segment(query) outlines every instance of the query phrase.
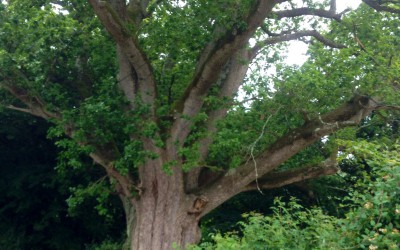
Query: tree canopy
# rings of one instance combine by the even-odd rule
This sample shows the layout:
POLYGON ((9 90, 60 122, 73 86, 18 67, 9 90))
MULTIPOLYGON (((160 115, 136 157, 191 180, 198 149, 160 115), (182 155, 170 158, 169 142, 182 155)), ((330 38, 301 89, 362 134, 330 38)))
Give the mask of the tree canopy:
POLYGON ((108 176, 111 185, 122 201, 127 225, 127 247, 134 249, 170 249, 174 242, 182 247, 200 240, 199 220, 231 197, 249 190, 261 191, 337 173, 336 156, 346 147, 339 139, 356 132, 345 128, 354 127, 377 114, 390 119, 392 110, 399 110, 399 45, 399 1, 365 1, 355 10, 337 11, 336 1, 242 0, 194 1, 133 0, 41 1, 12 0, 0 3, 0 91, 2 107, 31 114, 46 119, 55 125, 48 132, 62 150, 60 154, 60 168, 87 169, 87 164, 82 163, 82 155, 89 156, 108 176), (283 55, 289 40, 299 40, 310 44, 307 61, 301 66, 285 66, 283 55))

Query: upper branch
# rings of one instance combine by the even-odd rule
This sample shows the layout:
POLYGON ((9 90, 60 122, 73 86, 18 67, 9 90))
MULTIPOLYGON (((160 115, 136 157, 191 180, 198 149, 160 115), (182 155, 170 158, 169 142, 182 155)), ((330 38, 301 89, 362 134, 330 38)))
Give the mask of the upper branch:
POLYGON ((246 22, 248 26, 243 30, 239 30, 233 29, 224 31, 225 35, 217 41, 213 41, 208 44, 201 55, 192 81, 186 90, 181 100, 178 104, 176 111, 182 114, 183 117, 177 117, 173 125, 171 132, 171 139, 173 143, 178 142, 181 146, 189 133, 191 124, 190 118, 198 114, 203 104, 205 96, 212 85, 218 78, 220 73, 226 64, 233 55, 237 51, 246 45, 248 41, 255 31, 263 22, 266 17, 271 11, 276 2, 268 0, 258 0, 255 5, 248 15, 246 22))
POLYGON ((342 16, 344 12, 340 13, 336 13, 336 10, 335 5, 331 5, 331 9, 329 10, 310 8, 306 7, 287 10, 277 11, 271 13, 271 16, 276 18, 277 19, 287 18, 294 17, 304 16, 308 15, 321 17, 326 18, 333 19, 337 21, 340 21, 342 16))
POLYGON ((212 209, 219 205, 222 201, 227 199, 238 193, 244 191, 248 185, 254 181, 256 177, 254 172, 256 167, 259 176, 263 176, 276 168, 288 159, 318 140, 322 137, 345 127, 357 125, 360 121, 374 110, 379 109, 380 105, 376 102, 368 97, 357 95, 351 100, 335 110, 317 118, 312 121, 308 121, 302 126, 289 132, 278 140, 252 161, 246 162, 235 170, 228 173, 212 184, 197 191, 200 194, 210 198, 209 206, 204 210, 212 209))
POLYGON ((302 31, 298 31, 290 34, 286 34, 280 35, 274 34, 274 36, 268 38, 256 44, 252 49, 253 57, 255 57, 259 50, 262 48, 267 45, 271 45, 286 41, 295 40, 304 37, 313 37, 320 42, 327 46, 334 48, 345 48, 347 47, 341 44, 340 44, 328 39, 322 35, 322 34, 315 30, 306 30, 302 31))
MULTIPOLYGON (((218 99, 232 99, 235 94, 238 90, 246 75, 249 65, 248 63, 251 59, 251 52, 247 49, 240 49, 225 67, 224 72, 226 72, 226 77, 222 79, 218 99)), ((204 162, 208 155, 210 145, 213 143, 215 134, 217 131, 217 122, 225 117, 228 111, 230 105, 221 105, 223 106, 212 110, 208 113, 208 118, 205 125, 207 133, 205 137, 200 140, 200 146, 199 150, 200 156, 199 161, 204 162)), ((194 168, 186 174, 186 190, 192 190, 198 188, 199 182, 198 182, 201 169, 199 168, 194 168)))
POLYGON ((163 0, 158 0, 151 4, 150 5, 150 0, 130 0, 128 5, 128 9, 136 25, 136 26, 140 26, 144 18, 147 18, 151 16, 154 10, 163 0))
MULTIPOLYGON (((246 75, 251 59, 251 52, 247 49, 240 49, 235 55, 228 64, 226 72, 226 78, 222 80, 220 91, 218 97, 220 99, 231 99, 236 94, 246 75)), ((205 160, 208 154, 208 150, 213 141, 213 137, 217 130, 216 128, 217 122, 225 117, 228 111, 230 105, 226 105, 215 109, 209 112, 208 117, 206 124, 206 130, 208 135, 200 141, 200 160, 203 161, 205 160)))
POLYGON ((145 54, 141 50, 134 32, 128 29, 129 24, 136 25, 129 17, 125 1, 114 1, 113 6, 107 2, 95 0, 89 0, 96 14, 109 33, 119 46, 135 72, 134 73, 137 77, 137 82, 141 97, 145 104, 152 106, 152 113, 154 114, 155 86, 155 82, 151 66, 145 54))
POLYGON ((373 0, 363 0, 363 2, 372 8, 378 11, 383 11, 392 13, 396 13, 396 14, 400 13, 400 2, 398 1, 391 1, 373 0), (387 5, 384 5, 387 3, 393 4, 397 4, 396 8, 391 7, 387 5))
POLYGON ((336 11, 336 0, 331 0, 330 4, 330 8, 329 11, 335 13, 336 11))

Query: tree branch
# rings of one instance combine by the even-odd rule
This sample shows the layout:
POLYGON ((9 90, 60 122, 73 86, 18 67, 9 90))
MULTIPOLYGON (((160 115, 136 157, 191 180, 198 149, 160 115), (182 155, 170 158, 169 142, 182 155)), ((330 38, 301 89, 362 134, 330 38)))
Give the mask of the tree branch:
MULTIPOLYGON (((218 97, 220 99, 231 99, 236 94, 246 75, 249 66, 250 58, 250 51, 246 49, 240 49, 227 65, 226 74, 225 79, 221 79, 222 82, 220 87, 220 91, 218 97)), ((199 150, 200 156, 199 161, 204 162, 208 154, 210 145, 213 143, 215 134, 217 130, 216 126, 218 121, 224 118, 226 115, 230 105, 227 105, 213 110, 209 112, 207 121, 205 126, 207 133, 206 137, 201 140, 199 150)), ((201 168, 196 168, 189 171, 185 176, 186 190, 192 190, 198 188, 198 181, 201 170, 201 168)))
MULTIPOLYGON (((397 6, 397 8, 393 8, 385 5, 384 4, 389 1, 370 0, 363 0, 363 2, 372 8, 378 11, 391 12, 389 13, 399 14, 400 12, 400 6, 397 6)), ((392 4, 400 4, 400 2, 396 1, 397 2, 391 1, 389 2, 392 4)))
POLYGON ((258 27, 260 27, 266 17, 271 11, 276 2, 275 1, 259 0, 249 14, 246 21, 247 25, 246 29, 242 30, 233 29, 225 32, 225 35, 217 41, 210 42, 201 55, 192 81, 186 90, 184 95, 176 107, 176 112, 181 114, 175 121, 172 127, 170 143, 178 143, 178 145, 183 145, 185 139, 189 133, 192 123, 191 119, 198 114, 204 102, 204 98, 212 85, 218 78, 220 73, 234 53, 245 46, 258 27))
POLYGON ((335 12, 335 7, 331 5, 331 6, 330 10, 318 9, 305 7, 303 8, 299 8, 287 10, 278 11, 272 12, 270 16, 276 19, 288 18, 295 17, 310 15, 311 16, 317 16, 319 17, 333 19, 339 22, 341 21, 341 17, 346 12, 339 13, 339 14, 335 12))
POLYGON ((133 194, 136 190, 139 195, 141 194, 141 189, 129 175, 124 175, 120 174, 118 170, 114 166, 114 162, 119 158, 119 153, 114 143, 108 143, 104 145, 93 145, 89 143, 85 143, 74 139, 74 135, 75 131, 73 125, 69 125, 64 127, 64 131, 67 136, 74 140, 77 144, 81 146, 85 146, 89 145, 94 147, 94 151, 88 154, 93 160, 97 164, 104 168, 107 172, 108 176, 116 180, 116 190, 127 199, 134 203, 136 198, 133 194), (130 189, 134 188, 135 190, 130 189))
POLYGON ((27 113, 31 114, 35 116, 43 118, 47 120, 54 119, 58 120, 62 117, 59 113, 50 111, 46 109, 45 104, 38 96, 33 96, 24 89, 14 86, 10 84, 6 84, 4 83, 0 83, 0 87, 4 89, 17 99, 27 106, 27 108, 16 107, 12 105, 7 106, 7 108, 27 113))
POLYGON ((336 0, 331 0, 330 3, 330 7, 329 12, 336 13, 336 0))
MULTIPOLYGON (((289 132, 274 143, 265 151, 255 158, 258 174, 263 176, 275 169, 288 159, 324 136, 332 133, 342 128, 357 125, 361 120, 379 107, 378 103, 365 96, 357 95, 342 106, 326 114, 306 123, 302 126, 289 132)), ((238 193, 255 180, 254 169, 254 162, 248 161, 233 171, 227 173, 216 182, 197 191, 196 194, 204 195, 209 198, 209 204, 203 213, 206 213, 220 204, 222 200, 226 200, 238 193)))
POLYGON ((143 19, 148 18, 151 16, 154 10, 163 0, 159 0, 155 1, 151 6, 150 4, 150 0, 130 0, 128 6, 128 11, 131 17, 134 21, 136 26, 138 27, 142 24, 143 19))
MULTIPOLYGON (((2 83, 0 86, 6 90, 17 99, 23 103, 29 108, 24 108, 16 107, 12 105, 8 105, 7 108, 14 110, 31 114, 51 121, 53 119, 58 121, 62 119, 61 114, 48 111, 45 106, 45 104, 39 97, 30 95, 27 90, 18 87, 14 85, 2 83)), ((133 199, 131 190, 128 189, 133 186, 134 188, 133 181, 129 177, 120 175, 117 170, 113 166, 113 162, 117 159, 115 151, 112 147, 108 146, 95 146, 95 151, 89 154, 90 156, 96 163, 105 168, 110 177, 114 178, 117 182, 117 190, 118 190, 129 199, 133 199)), ((73 138, 74 131, 73 126, 65 126, 64 130, 65 134, 71 138, 73 138)), ((85 145, 84 143, 76 142, 80 145, 85 145)))
MULTIPOLYGON (((130 189, 130 187, 136 187, 131 179, 127 176, 122 175, 114 168, 113 163, 116 159, 116 157, 113 157, 115 151, 111 148, 106 146, 101 147, 96 145, 96 150, 89 155, 95 162, 104 168, 110 177, 114 178, 117 182, 116 190, 122 194, 133 202, 134 198, 130 189)), ((39 97, 30 98, 27 94, 25 90, 19 89, 17 87, 2 86, 18 99, 30 108, 24 108, 16 107, 12 105, 7 106, 7 108, 14 110, 31 114, 48 120, 52 119, 61 120, 61 115, 56 113, 52 113, 46 110, 43 103, 39 101, 39 97)), ((72 138, 74 132, 72 126, 69 126, 64 129, 66 135, 72 138)), ((84 143, 77 142, 80 145, 84 145, 84 143)), ((139 188, 135 188, 139 191, 139 188)))
POLYGON ((106 156, 111 154, 110 153, 108 148, 96 147, 95 151, 88 155, 93 159, 95 163, 103 167, 106 171, 109 177, 115 179, 117 183, 116 188, 120 195, 121 195, 133 202, 135 202, 134 192, 138 192, 138 197, 141 193, 141 190, 139 186, 135 184, 133 180, 128 176, 121 175, 118 170, 114 167, 112 159, 110 159, 106 156), (130 189, 134 188, 135 190, 130 189))
POLYGON ((331 159, 327 159, 327 160, 317 165, 302 167, 303 168, 292 169, 280 172, 273 172, 269 173, 263 177, 258 180, 258 188, 255 181, 243 188, 243 191, 257 190, 259 188, 264 189, 270 189, 277 188, 291 184, 303 181, 320 177, 334 174, 339 171, 336 161, 331 159))
POLYGON ((124 94, 126 99, 129 101, 131 110, 132 109, 134 109, 134 101, 138 91, 138 87, 137 85, 138 81, 138 77, 129 60, 123 52, 120 46, 118 44, 117 46, 117 56, 119 68, 119 71, 117 77, 118 81, 118 85, 124 94))
MULTIPOLYGON (((239 88, 243 82, 247 72, 251 58, 250 57, 251 55, 249 50, 245 49, 241 49, 232 59, 227 70, 226 78, 222 81, 221 88, 218 97, 220 99, 231 99, 237 92, 239 88)), ((207 137, 200 141, 200 153, 201 157, 200 161, 204 161, 208 155, 208 151, 209 147, 213 141, 213 137, 216 132, 216 126, 217 122, 225 117, 229 108, 227 107, 221 107, 211 111, 208 115, 208 119, 206 125, 207 137)))
MULTIPOLYGON (((129 17, 126 6, 125 1, 114 0, 112 7, 108 2, 96 0, 89 0, 89 2, 92 6, 96 14, 106 29, 119 46, 125 57, 132 66, 132 68, 137 76, 138 89, 143 102, 151 107, 150 109, 153 117, 155 113, 154 108, 155 97, 156 93, 155 88, 156 88, 152 68, 146 56, 141 50, 136 37, 134 37, 134 31, 128 30, 128 24, 135 25, 135 23, 129 17)), ((131 98, 128 94, 127 99, 131 98)))
POLYGON ((334 48, 345 48, 347 47, 343 45, 335 42, 326 38, 316 30, 305 30, 303 31, 298 31, 291 34, 277 35, 268 38, 256 44, 252 49, 252 55, 253 59, 257 54, 259 50, 268 45, 271 45, 276 44, 281 42, 295 40, 304 37, 313 37, 320 42, 327 46, 334 48))

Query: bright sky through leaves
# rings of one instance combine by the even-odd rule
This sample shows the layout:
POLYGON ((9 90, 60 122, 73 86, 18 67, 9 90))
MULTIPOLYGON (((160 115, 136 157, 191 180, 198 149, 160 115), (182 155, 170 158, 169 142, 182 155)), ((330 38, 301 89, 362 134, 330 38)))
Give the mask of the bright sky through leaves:
MULTIPOLYGON (((306 53, 309 46, 302 42, 298 41, 291 41, 289 46, 288 49, 288 56, 286 60, 286 63, 293 65, 295 64, 300 65, 304 63, 307 59, 306 53)), ((361 2, 361 0, 337 0, 337 12, 339 13, 343 11, 348 8, 354 9, 358 7, 361 2)))

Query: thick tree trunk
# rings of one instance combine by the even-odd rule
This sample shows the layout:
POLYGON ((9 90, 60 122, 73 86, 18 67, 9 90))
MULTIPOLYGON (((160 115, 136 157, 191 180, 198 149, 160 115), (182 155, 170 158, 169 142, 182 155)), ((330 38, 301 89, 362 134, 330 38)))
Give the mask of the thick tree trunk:
POLYGON ((128 235, 127 244, 131 250, 152 250, 173 249, 174 244, 183 248, 188 244, 196 244, 200 239, 200 230, 198 224, 200 217, 201 211, 193 207, 201 201, 201 197, 186 194, 183 186, 181 166, 174 167, 174 174, 168 175, 162 170, 162 166, 168 157, 160 151, 160 158, 151 160, 138 169, 141 173, 142 179, 140 186, 141 191, 139 197, 130 200, 129 206, 124 202, 128 226, 127 225, 128 235))
POLYGON ((179 202, 164 200, 154 205, 155 197, 143 197, 139 205, 137 212, 137 221, 132 227, 132 235, 130 238, 130 249, 135 250, 148 250, 152 249, 157 250, 167 250, 173 249, 174 244, 183 248, 188 244, 193 244, 198 242, 201 236, 198 224, 198 219, 196 215, 188 213, 187 209, 184 209, 184 202, 179 202))

